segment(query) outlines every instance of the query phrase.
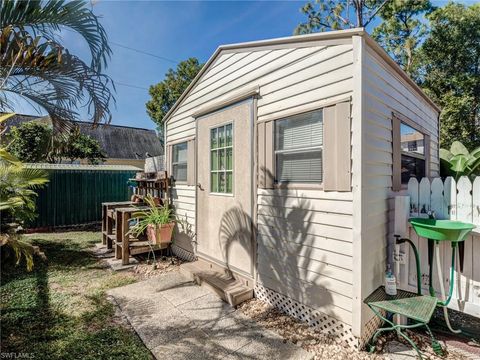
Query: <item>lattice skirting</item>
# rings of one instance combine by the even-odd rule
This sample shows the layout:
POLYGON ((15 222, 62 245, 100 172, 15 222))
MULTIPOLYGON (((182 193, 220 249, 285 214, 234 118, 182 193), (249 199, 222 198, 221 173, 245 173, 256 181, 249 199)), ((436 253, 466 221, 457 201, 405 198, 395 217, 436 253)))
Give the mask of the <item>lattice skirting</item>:
POLYGON ((317 329, 334 337, 339 337, 347 345, 356 349, 361 349, 362 342, 352 334, 352 327, 321 312, 300 303, 295 300, 257 284, 254 291, 257 298, 275 307, 285 313, 296 318, 301 321, 305 322, 317 329))
POLYGON ((173 252, 175 255, 183 260, 190 261, 194 261, 197 259, 195 255, 191 252, 184 249, 175 245, 172 245, 171 247, 173 252))
MULTIPOLYGON (((359 347, 360 349, 364 348, 367 343, 372 337, 375 331, 379 328, 382 323, 382 321, 379 317, 375 316, 374 316, 365 324, 364 329, 364 333, 362 339, 359 340, 359 347)), ((382 316, 386 314, 382 311, 381 310, 382 316)))

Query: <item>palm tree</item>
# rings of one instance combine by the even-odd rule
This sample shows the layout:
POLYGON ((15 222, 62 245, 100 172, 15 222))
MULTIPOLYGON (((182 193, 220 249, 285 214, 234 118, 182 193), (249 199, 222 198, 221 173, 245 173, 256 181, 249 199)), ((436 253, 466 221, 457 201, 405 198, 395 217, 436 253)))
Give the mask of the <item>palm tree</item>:
POLYGON ((108 44, 106 31, 84 1, 49 0, 45 1, 33 0, 1 0, 0 9, 0 112, 14 111, 16 95, 23 98, 36 107, 45 108, 56 127, 78 117, 77 109, 86 105, 93 123, 110 122, 111 116, 109 106, 116 101, 113 96, 114 86, 112 80, 102 72, 111 56, 111 50, 108 44), (60 36, 63 31, 73 31, 82 37, 89 46, 91 58, 89 65, 62 45, 60 36))

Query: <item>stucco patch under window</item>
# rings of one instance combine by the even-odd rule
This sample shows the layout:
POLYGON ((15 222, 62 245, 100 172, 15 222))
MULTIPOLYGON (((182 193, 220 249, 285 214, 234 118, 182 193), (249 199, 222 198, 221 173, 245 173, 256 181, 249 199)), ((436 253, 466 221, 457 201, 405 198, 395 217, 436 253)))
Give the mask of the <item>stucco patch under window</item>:
POLYGON ((275 121, 275 177, 277 183, 321 183, 323 179, 323 163, 322 159, 323 145, 323 110, 306 113, 275 121))

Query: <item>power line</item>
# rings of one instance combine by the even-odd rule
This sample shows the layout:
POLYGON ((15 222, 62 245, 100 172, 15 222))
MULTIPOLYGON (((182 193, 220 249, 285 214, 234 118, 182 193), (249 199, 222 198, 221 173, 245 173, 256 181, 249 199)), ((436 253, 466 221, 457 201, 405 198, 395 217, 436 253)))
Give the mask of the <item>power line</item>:
POLYGON ((117 85, 133 88, 144 90, 150 90, 147 88, 138 86, 124 83, 115 81, 115 85, 117 85))
MULTIPOLYGON (((112 41, 108 40, 108 43, 126 49, 142 54, 146 55, 162 60, 170 62, 176 64, 178 63, 178 61, 154 54, 141 50, 137 49, 112 41)), ((73 30, 66 27, 61 27, 65 30, 73 33, 77 33, 77 32, 73 30)))
POLYGON ((174 60, 164 57, 160 56, 141 50, 137 49, 127 46, 111 41, 109 41, 109 43, 119 47, 133 51, 139 53, 146 55, 162 60, 170 62, 177 64, 178 62, 174 60))

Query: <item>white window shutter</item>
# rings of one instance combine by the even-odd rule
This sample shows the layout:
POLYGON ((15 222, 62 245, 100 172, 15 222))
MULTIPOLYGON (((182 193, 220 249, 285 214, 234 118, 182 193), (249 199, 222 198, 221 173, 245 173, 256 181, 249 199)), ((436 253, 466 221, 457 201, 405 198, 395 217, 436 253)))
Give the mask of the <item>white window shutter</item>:
POLYGON ((274 152, 273 135, 273 122, 263 122, 258 124, 257 130, 258 162, 258 188, 269 189, 273 188, 273 156, 274 152))
POLYGON ((392 113, 392 191, 401 191, 401 130, 401 120, 396 116, 392 113))
POLYGON ((195 162, 195 141, 196 140, 192 139, 188 141, 187 150, 187 185, 191 186, 195 186, 195 167, 196 169, 195 162))

